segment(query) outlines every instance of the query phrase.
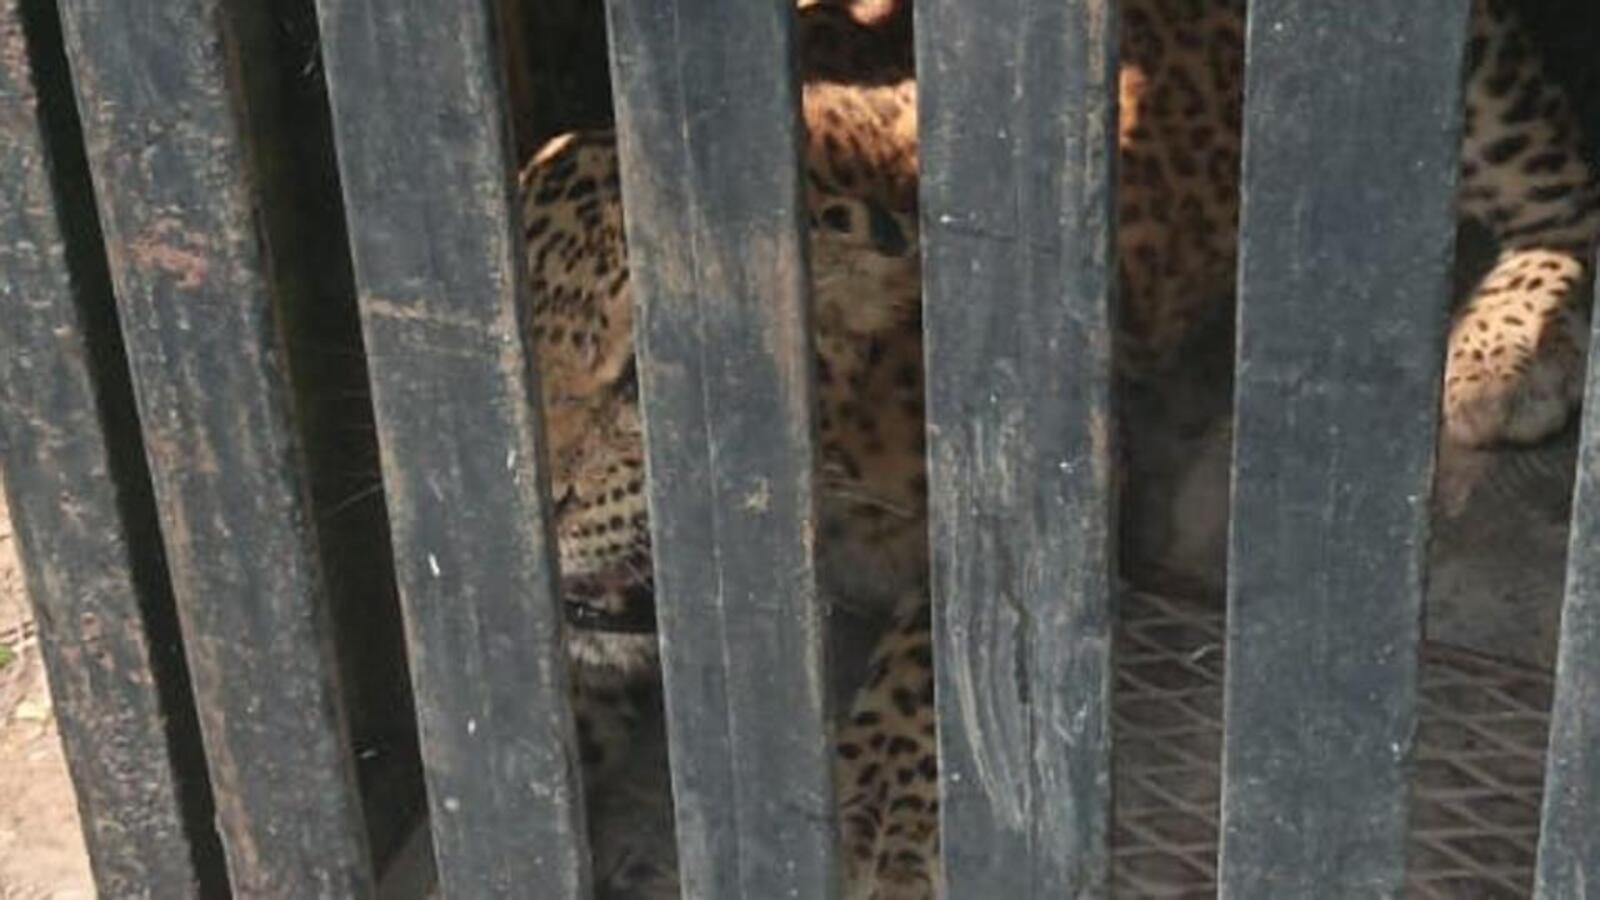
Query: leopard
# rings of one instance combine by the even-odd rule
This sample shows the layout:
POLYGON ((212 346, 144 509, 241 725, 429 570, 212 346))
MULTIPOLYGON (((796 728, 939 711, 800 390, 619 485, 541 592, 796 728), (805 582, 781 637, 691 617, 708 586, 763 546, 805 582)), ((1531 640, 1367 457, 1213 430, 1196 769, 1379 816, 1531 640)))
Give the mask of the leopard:
MULTIPOLYGON (((883 899, 935 897, 940 887, 938 757, 931 605, 926 575, 928 488, 924 413, 915 81, 908 4, 800 0, 801 106, 818 432, 819 574, 828 597, 873 609, 885 623, 860 685, 835 734, 836 790, 846 896, 883 899)), ((595 128, 554 138, 526 165, 519 180, 532 313, 528 325, 539 367, 553 515, 580 747, 586 771, 601 771, 626 747, 636 718, 629 687, 653 678, 657 665, 648 491, 621 176, 614 132, 595 128)), ((1441 414, 1445 438, 1474 446, 1533 443, 1563 428, 1580 399, 1588 330, 1589 257, 1600 229, 1600 183, 1585 151, 1570 99, 1536 51, 1514 0, 1472 0, 1457 203, 1460 215, 1489 229, 1500 254, 1451 317, 1442 374, 1441 414)), ((1198 322, 1232 300, 1238 243, 1245 8, 1242 0, 1125 0, 1120 4, 1117 147, 1118 375, 1136 380, 1169 366, 1198 322)))

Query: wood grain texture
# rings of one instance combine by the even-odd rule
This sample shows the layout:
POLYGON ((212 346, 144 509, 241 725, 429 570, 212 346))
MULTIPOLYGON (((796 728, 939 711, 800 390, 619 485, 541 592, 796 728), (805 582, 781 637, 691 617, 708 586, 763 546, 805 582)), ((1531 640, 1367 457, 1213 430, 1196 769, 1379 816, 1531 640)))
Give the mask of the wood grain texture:
POLYGON ((1417 653, 1445 315, 1450 294, 1466 0, 1322 2, 1315 0, 1253 1, 1249 28, 1228 624, 1221 895, 1228 898, 1397 896, 1402 885, 1408 773, 1414 736, 1417 653))
POLYGON ((1592 339, 1567 566, 1566 593, 1562 616, 1536 878, 1535 896, 1543 900, 1583 896, 1600 884, 1600 365, 1595 362, 1594 348, 1600 348, 1600 340, 1592 339))
POLYGON ((215 0, 139 5, 88 0, 61 3, 65 35, 155 491, 171 580, 179 607, 233 890, 240 895, 344 897, 370 894, 374 876, 334 658, 326 586, 280 324, 274 265, 258 207, 268 201, 253 176, 240 59, 256 50, 233 31, 226 5, 215 0))
POLYGON ((114 306, 53 2, 8 0, 0 5, 0 303, 0 459, 52 691, 53 707, 73 780, 95 883, 103 896, 127 896, 148 892, 174 897, 203 896, 226 890, 221 846, 214 831, 203 751, 177 626, 114 306))
POLYGON ((539 896, 588 897, 590 881, 580 782, 548 520, 537 374, 522 324, 526 314, 514 159, 494 2, 484 0, 444 5, 426 0, 318 0, 342 178, 420 726, 435 852, 445 897, 488 897, 539 896))
POLYGON ((950 897, 1094 897, 1108 890, 1110 623, 1113 518, 1110 397, 1115 21, 1111 4, 1097 0, 1006 0, 983 4, 930 0, 918 8, 917 31, 922 133, 924 259, 933 566, 946 889, 950 897))
POLYGON ((836 890, 831 736, 824 692, 823 613, 817 597, 812 552, 814 537, 812 367, 798 154, 799 130, 790 0, 613 0, 609 5, 626 217, 646 426, 653 549, 684 896, 700 897, 826 897, 836 890))

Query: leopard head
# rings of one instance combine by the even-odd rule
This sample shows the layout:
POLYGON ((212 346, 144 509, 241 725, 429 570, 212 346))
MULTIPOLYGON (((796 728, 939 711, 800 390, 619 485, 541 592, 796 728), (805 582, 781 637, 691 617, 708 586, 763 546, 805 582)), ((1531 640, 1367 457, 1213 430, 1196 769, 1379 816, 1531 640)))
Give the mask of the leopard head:
MULTIPOLYGON (((609 671, 627 679, 655 664, 654 593, 645 472, 645 450, 633 337, 633 301, 629 283, 616 152, 609 132, 560 137, 541 152, 522 175, 523 215, 532 298, 531 333, 539 364, 548 459, 569 649, 588 677, 609 671)), ((874 202, 814 191, 808 196, 813 325, 818 337, 823 543, 867 547, 867 559, 830 568, 874 572, 878 566, 863 564, 885 556, 885 532, 904 533, 910 545, 920 546, 921 456, 919 273, 914 219, 874 202), (875 412, 846 415, 855 405, 875 412)))
POLYGON ((539 365, 550 487, 561 574, 560 591, 572 657, 590 673, 611 671, 624 678, 653 663, 656 645, 643 443, 632 335, 632 314, 615 152, 608 135, 567 135, 547 145, 522 174, 525 247, 533 305, 529 325, 539 365))

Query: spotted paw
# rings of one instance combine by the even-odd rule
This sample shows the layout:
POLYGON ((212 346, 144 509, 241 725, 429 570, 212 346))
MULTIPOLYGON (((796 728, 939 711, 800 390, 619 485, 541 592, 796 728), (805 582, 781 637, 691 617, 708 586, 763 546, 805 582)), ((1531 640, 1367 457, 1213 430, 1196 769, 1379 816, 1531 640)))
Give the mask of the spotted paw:
POLYGON ((1446 368, 1443 409, 1445 434, 1453 441, 1473 447, 1535 443, 1562 429, 1582 399, 1588 328, 1579 313, 1563 310, 1531 328, 1521 320, 1499 324, 1517 334, 1494 333, 1478 319, 1464 317, 1454 332, 1446 368))

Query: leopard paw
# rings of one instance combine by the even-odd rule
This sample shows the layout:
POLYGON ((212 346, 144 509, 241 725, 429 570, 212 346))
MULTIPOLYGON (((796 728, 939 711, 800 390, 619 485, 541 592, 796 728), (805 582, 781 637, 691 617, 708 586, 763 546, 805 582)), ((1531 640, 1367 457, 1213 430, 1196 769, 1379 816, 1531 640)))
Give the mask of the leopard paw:
MULTIPOLYGON (((1578 313, 1565 309, 1543 322, 1543 334, 1510 337, 1479 325, 1482 319, 1464 317, 1452 337, 1445 377, 1443 412, 1445 433, 1452 441, 1473 447, 1535 443, 1561 430, 1582 399, 1588 328, 1578 313)), ((1512 323, 1499 322, 1500 327, 1516 329, 1525 324, 1514 317, 1512 323)))

